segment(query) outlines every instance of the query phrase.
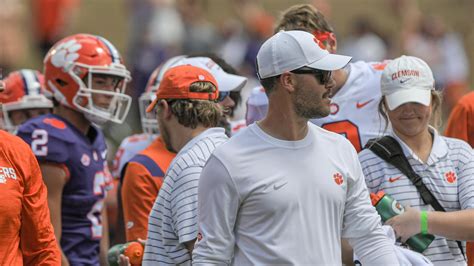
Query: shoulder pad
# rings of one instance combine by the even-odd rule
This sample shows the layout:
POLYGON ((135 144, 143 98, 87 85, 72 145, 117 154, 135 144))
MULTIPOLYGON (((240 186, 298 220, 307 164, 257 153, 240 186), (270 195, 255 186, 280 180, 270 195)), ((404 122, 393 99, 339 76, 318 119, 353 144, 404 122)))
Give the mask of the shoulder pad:
POLYGON ((54 125, 49 124, 48 119, 52 119, 49 117, 39 117, 39 119, 33 119, 28 121, 19 128, 18 132, 18 136, 28 143, 39 161, 48 161, 52 162, 63 163, 67 161, 69 157, 69 146, 74 143, 74 135, 70 128, 61 121, 56 119, 58 121, 64 124, 65 128, 58 128, 60 124, 54 125))
POLYGON ((46 130, 49 136, 57 139, 67 143, 74 143, 74 138, 70 137, 74 135, 71 128, 64 122, 59 119, 53 117, 47 116, 41 116, 36 118, 29 120, 22 125, 21 126, 18 131, 23 133, 30 134, 35 130, 40 129, 46 130))

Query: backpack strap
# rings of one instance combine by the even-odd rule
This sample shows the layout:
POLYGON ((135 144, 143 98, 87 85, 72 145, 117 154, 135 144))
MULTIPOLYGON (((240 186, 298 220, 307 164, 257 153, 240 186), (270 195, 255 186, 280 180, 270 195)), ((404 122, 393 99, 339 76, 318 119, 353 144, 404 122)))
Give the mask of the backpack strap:
POLYGON ((394 166, 410 179, 417 189, 420 194, 422 199, 424 203, 428 205, 432 205, 436 211, 445 211, 443 207, 439 203, 431 192, 424 184, 421 177, 413 170, 410 164, 404 154, 402 148, 398 142, 393 137, 389 136, 385 136, 378 139, 372 139, 367 143, 366 148, 368 148, 381 158, 394 166))
MULTIPOLYGON (((414 171, 405 155, 404 156, 403 150, 397 140, 390 136, 386 136, 376 139, 370 139, 364 147, 369 149, 382 159, 391 164, 401 171, 404 175, 408 177, 417 189, 423 201, 426 205, 430 205, 437 211, 446 212, 435 197, 423 182, 421 177, 414 171)), ((456 241, 460 250, 465 259, 464 252, 460 241, 456 241)))

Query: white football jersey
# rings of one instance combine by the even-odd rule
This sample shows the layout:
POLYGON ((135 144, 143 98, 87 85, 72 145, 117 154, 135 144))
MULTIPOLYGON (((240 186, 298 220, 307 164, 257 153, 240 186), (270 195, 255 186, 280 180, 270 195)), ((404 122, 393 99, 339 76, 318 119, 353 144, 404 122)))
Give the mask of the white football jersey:
POLYGON ((115 157, 113 161, 113 167, 112 172, 113 178, 119 179, 123 168, 126 163, 134 156, 141 151, 148 147, 158 135, 141 133, 142 134, 135 134, 125 138, 121 143, 116 153, 115 157))
POLYGON ((366 62, 361 61, 349 64, 350 72, 348 79, 341 89, 332 97, 331 104, 331 114, 325 118, 312 119, 311 122, 328 130, 345 136, 354 146, 359 153, 369 139, 381 136, 385 128, 385 123, 378 111, 378 107, 381 97, 380 81, 382 73, 387 61, 381 62, 366 62))

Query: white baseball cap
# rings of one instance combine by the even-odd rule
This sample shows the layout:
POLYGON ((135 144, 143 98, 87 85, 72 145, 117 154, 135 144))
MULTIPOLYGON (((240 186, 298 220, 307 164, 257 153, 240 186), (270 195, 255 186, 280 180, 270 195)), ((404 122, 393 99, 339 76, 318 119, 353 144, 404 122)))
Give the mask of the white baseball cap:
POLYGON ((247 78, 242 76, 227 73, 216 63, 210 58, 206 57, 192 57, 190 58, 184 58, 175 63, 173 66, 184 65, 188 64, 197 67, 199 67, 206 70, 212 74, 216 80, 220 91, 224 92, 237 91, 241 90, 245 85, 247 81, 247 78))
POLYGON ((294 70, 305 66, 310 68, 322 70, 331 71, 343 68, 352 58, 347 56, 331 54, 326 50, 320 47, 320 41, 314 36, 308 32, 295 30, 291 31, 281 31, 271 37, 263 43, 257 55, 257 74, 261 80, 270 77, 277 76, 285 72, 294 70))
POLYGON ((435 83, 432 71, 426 62, 416 57, 404 55, 389 62, 382 73, 381 82, 381 87, 382 95, 385 96, 389 110, 393 110, 403 104, 410 102, 414 102, 429 106, 431 101, 431 90, 434 90, 434 83, 435 83))

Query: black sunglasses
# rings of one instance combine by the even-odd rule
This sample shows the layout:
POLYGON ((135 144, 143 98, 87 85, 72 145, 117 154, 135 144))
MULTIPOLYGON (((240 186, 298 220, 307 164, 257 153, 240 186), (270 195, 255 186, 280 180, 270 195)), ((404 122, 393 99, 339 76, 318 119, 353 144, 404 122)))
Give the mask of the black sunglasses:
POLYGON ((300 68, 291 71, 289 72, 296 74, 313 74, 320 83, 322 85, 326 85, 330 82, 332 75, 332 71, 319 70, 315 69, 307 68, 300 68))

